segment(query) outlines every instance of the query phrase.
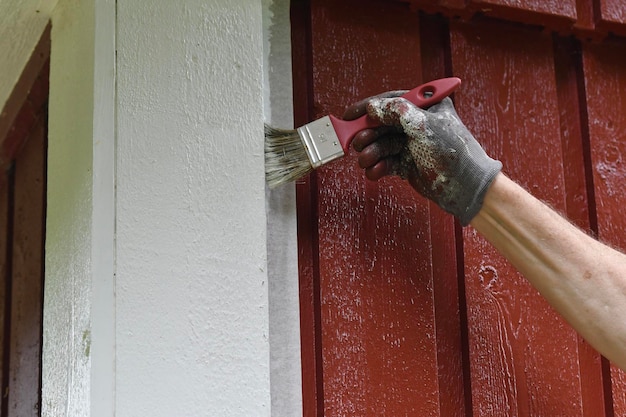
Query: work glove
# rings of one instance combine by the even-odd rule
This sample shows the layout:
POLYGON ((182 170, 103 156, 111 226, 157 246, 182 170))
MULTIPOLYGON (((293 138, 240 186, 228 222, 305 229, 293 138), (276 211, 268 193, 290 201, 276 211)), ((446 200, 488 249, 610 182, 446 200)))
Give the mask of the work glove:
POLYGON ((467 226, 481 208, 488 188, 502 168, 501 162, 490 158, 468 130, 458 116, 451 100, 447 98, 425 110, 400 97, 405 91, 393 91, 364 100, 348 108, 343 119, 351 120, 366 113, 384 126, 378 128, 361 130, 353 139, 353 147, 359 153, 358 160, 360 167, 364 169, 368 179, 377 180, 387 175, 397 175, 408 181, 412 187, 422 195, 438 204, 442 209, 458 218, 463 226, 467 226))

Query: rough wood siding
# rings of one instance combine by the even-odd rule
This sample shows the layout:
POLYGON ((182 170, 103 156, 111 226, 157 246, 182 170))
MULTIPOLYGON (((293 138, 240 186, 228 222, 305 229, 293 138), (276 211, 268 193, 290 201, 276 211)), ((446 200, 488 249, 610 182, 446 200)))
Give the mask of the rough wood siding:
MULTIPOLYGON (((593 179, 599 238, 626 251, 626 219, 623 208, 626 203, 624 188, 626 180, 626 169, 622 155, 626 154, 626 53, 626 42, 616 40, 599 44, 588 44, 583 47, 583 62, 587 109, 593 179)), ((611 385, 616 416, 626 415, 626 372, 611 368, 611 385)))
POLYGON ((4 123, 4 132, 0 136, 0 321, 2 387, 1 412, 3 416, 40 416, 41 394, 41 367, 43 291, 46 182, 47 120, 49 57, 49 32, 46 31, 7 105, 18 107, 6 109, 0 124, 4 123))
POLYGON ((11 305, 9 343, 4 347, 9 349, 8 390, 8 416, 38 416, 40 407, 42 322, 43 288, 43 247, 45 227, 45 141, 45 119, 40 121, 30 135, 23 149, 15 163, 15 184, 13 214, 13 223, 12 274, 10 288, 11 305))
MULTIPOLYGON (((466 298, 468 321, 470 368, 472 377, 472 400, 475 415, 488 415, 506 410, 507 415, 555 415, 582 416, 584 404, 596 397, 584 398, 580 381, 586 378, 579 367, 580 359, 578 335, 562 320, 516 270, 471 228, 464 228, 464 247, 466 298)), ((550 34, 526 28, 512 28, 505 24, 473 24, 459 23, 451 26, 451 50, 454 74, 469 82, 455 97, 460 116, 491 155, 498 155, 508 175, 560 212, 567 212, 566 172, 561 140, 560 105, 558 90, 554 81, 556 72, 553 40, 550 34)), ((602 385, 596 394, 602 398, 602 385)))
MULTIPOLYGON (((298 182, 305 416, 389 415, 608 416, 626 414, 626 377, 595 352, 472 227, 461 229, 452 218, 417 195, 405 184, 392 178, 374 184, 365 180, 352 151, 345 159, 329 165, 298 182)), ((428 80, 453 75, 462 78, 464 84, 454 97, 461 117, 491 155, 502 160, 506 173, 581 227, 618 246, 626 249, 626 220, 623 214, 625 173, 622 155, 626 153, 626 38, 626 19, 621 2, 607 0, 549 1, 355 1, 310 0, 293 2, 294 60, 296 125, 300 125, 328 113, 340 115, 346 105, 369 95, 391 89, 409 88, 428 80)))

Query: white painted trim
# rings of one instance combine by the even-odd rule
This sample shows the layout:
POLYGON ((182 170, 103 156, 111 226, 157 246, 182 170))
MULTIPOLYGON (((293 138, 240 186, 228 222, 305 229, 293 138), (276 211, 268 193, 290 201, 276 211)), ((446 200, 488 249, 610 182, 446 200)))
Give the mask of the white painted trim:
POLYGON ((49 114, 48 127, 48 186, 46 230, 44 312, 42 366, 42 417, 69 417, 90 415, 92 382, 91 378, 92 350, 100 351, 93 343, 92 312, 93 298, 100 295, 94 291, 93 227, 94 223, 94 174, 93 170, 94 148, 94 78, 95 0, 76 2, 62 0, 52 13, 49 114))
MULTIPOLYGON (((264 202, 261 82, 261 5, 218 0, 185 4, 171 3, 156 12, 147 4, 123 3, 121 23, 115 0, 89 0, 78 3, 61 0, 53 15, 51 76, 49 194, 44 321, 43 417, 139 415, 148 409, 152 415, 167 415, 182 403, 194 415, 296 416, 302 414, 295 208, 295 196, 293 184, 267 196, 264 202), (150 49, 135 50, 138 35, 150 49), (165 223, 156 223, 144 214, 149 210, 165 223), (167 68, 149 66, 155 57, 167 68), (170 17, 183 25, 167 28, 170 17), (124 55, 120 63, 116 55, 119 46, 124 55), (118 86, 120 78, 124 84, 121 95, 118 86)), ((268 55, 265 87, 272 90, 267 102, 273 122, 291 123, 290 45, 288 41, 288 0, 274 0, 281 13, 273 25, 272 57, 268 55)))
POLYGON ((92 254, 91 343, 91 417, 113 417, 115 413, 115 325, 116 321, 115 282, 115 214, 116 104, 116 0, 100 0, 95 2, 94 110, 93 131, 93 201, 92 254))
MULTIPOLYGON (((268 269, 269 291, 270 337, 272 417, 296 417, 302 415, 302 377, 300 337, 298 262, 295 187, 293 183, 284 185, 266 193, 266 207, 268 219, 268 269)), ((279 127, 293 127, 290 14, 290 0, 263 0, 264 56, 264 106, 266 122, 279 127)))

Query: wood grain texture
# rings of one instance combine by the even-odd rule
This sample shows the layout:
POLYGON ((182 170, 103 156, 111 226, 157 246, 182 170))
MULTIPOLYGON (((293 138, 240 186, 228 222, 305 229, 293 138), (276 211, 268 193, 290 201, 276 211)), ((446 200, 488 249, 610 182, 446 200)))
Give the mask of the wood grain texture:
POLYGON ((597 37, 594 13, 594 0, 577 0, 577 19, 573 28, 575 33, 584 39, 589 38, 597 37))
MULTIPOLYGON (((566 203, 566 217, 583 230, 591 234, 597 234, 597 215, 594 197, 591 163, 589 152, 589 132, 582 67, 581 50, 580 43, 570 38, 554 37, 555 69, 560 121, 566 203)), ((578 336, 578 353, 580 368, 581 394, 584 415, 590 417, 605 415, 607 411, 612 409, 611 402, 606 403, 605 399, 611 396, 610 390, 606 389, 606 381, 610 380, 603 358, 582 337, 578 336)))
MULTIPOLYGON (((431 203, 430 208, 430 234, 432 259, 434 304, 437 341, 437 354, 440 407, 440 416, 466 416, 467 410, 471 409, 469 403, 469 387, 464 386, 469 380, 469 364, 465 355, 467 351, 467 333, 465 329, 466 324, 464 312, 464 291, 463 280, 458 278, 463 256, 457 256, 457 232, 460 228, 453 218, 431 203)), ((438 17, 423 15, 420 21, 421 51, 424 79, 431 80, 452 75, 448 54, 449 30, 447 21, 438 17)))
POLYGON ((304 417, 319 416, 323 411, 323 370, 322 366, 320 300, 319 267, 317 221, 317 191, 314 179, 309 177, 297 184, 298 230, 299 286, 301 338, 303 406, 304 417))
POLYGON ((474 12, 468 7, 468 0, 400 0, 405 1, 411 5, 412 10, 421 11, 432 14, 442 13, 446 16, 453 17, 460 17, 467 19, 471 17, 474 12))
MULTIPOLYGON (((15 119, 19 111, 23 110, 24 103, 37 79, 42 77, 42 71, 46 72, 45 77, 45 82, 47 86, 47 71, 49 71, 49 64, 45 63, 49 60, 50 52, 50 42, 51 24, 49 23, 44 30, 30 58, 16 83, 10 96, 4 106, 0 110, 0 148, 5 148, 4 142, 11 128, 15 128, 15 119)), ((13 156, 0 152, 0 163, 4 157, 13 156)), ((44 97, 47 99, 47 89, 44 97)))
MULTIPOLYGON (((343 416, 406 415, 461 416, 471 415, 596 417, 626 414, 626 379, 623 372, 613 368, 560 318, 518 272, 471 228, 462 229, 449 215, 415 195, 407 185, 391 177, 374 184, 365 180, 352 151, 345 159, 329 164, 298 184, 301 281, 305 316, 309 316, 310 351, 315 394, 305 415, 343 416)), ((489 1, 460 2, 400 2, 311 0, 307 52, 298 51, 298 62, 310 71, 301 79, 300 111, 306 111, 307 121, 329 113, 340 115, 347 104, 384 90, 413 87, 423 81, 454 74, 464 81, 454 98, 461 117, 489 153, 503 161, 505 173, 586 230, 618 240, 626 226, 620 214, 624 173, 622 169, 625 94, 623 42, 592 44, 553 34, 534 26, 540 16, 551 30, 565 22, 578 25, 579 34, 605 36, 594 24, 592 4, 583 0, 561 3, 489 1), (444 9, 444 16, 456 16, 460 10, 487 8, 502 20, 442 17, 410 12, 444 9), (516 7, 526 7, 526 13, 513 13, 516 7), (586 23, 579 21, 584 8, 586 23)))
MULTIPOLYGON (((465 276, 472 382, 472 400, 475 415, 539 416, 582 416, 577 335, 547 304, 522 276, 470 227, 464 230, 465 246, 465 276)), ((456 75, 467 81, 456 95, 460 115, 489 153, 503 162, 505 172, 541 199, 562 211, 566 208, 558 97, 556 86, 552 39, 541 32, 512 28, 508 26, 458 24, 451 28, 452 64, 456 75)))
MULTIPOLYGON (((386 179, 380 183, 366 182, 352 151, 348 157, 318 171, 319 273, 320 277, 324 390, 324 416, 439 415, 441 403, 437 345, 438 328, 435 324, 435 304, 433 290, 433 271, 429 205, 398 179, 386 179)), ((359 99, 391 89, 409 88, 422 83, 420 53, 419 15, 408 12, 407 5, 383 6, 378 2, 315 0, 312 4, 313 87, 315 116, 331 113, 341 115, 344 107, 359 99)))
POLYGON ((577 15, 576 10, 576 0, 485 0, 471 0, 472 4, 480 7, 480 10, 486 13, 491 13, 496 8, 507 15, 517 12, 532 12, 542 14, 548 17, 564 17, 575 21, 577 15))
POLYGON ((547 27, 553 30, 564 31, 572 27, 578 18, 576 0, 470 0, 470 7, 478 12, 494 17, 511 21, 547 27))
MULTIPOLYGON (((324 404, 323 387, 323 370, 322 365, 319 270, 316 173, 312 174, 296 182, 298 246, 298 261, 301 343, 303 417, 313 417, 323 415, 324 404)), ((311 81, 312 77, 311 50, 310 3, 305 0, 291 1, 290 8, 293 74, 294 118, 295 126, 300 126, 312 120, 312 100, 311 81)))
POLYGON ((14 237, 13 244, 11 299, 11 333, 10 346, 8 416, 38 416, 40 404, 42 327, 43 283, 43 251, 45 192, 45 119, 41 118, 31 134, 16 162, 15 179, 14 237))
POLYGON ((451 18, 460 18, 467 21, 477 16, 487 16, 519 23, 530 24, 545 27, 551 30, 562 31, 570 31, 577 24, 580 17, 586 17, 585 13, 587 3, 591 4, 591 0, 569 0, 563 1, 553 0, 448 0, 403 0, 411 4, 412 8, 430 13, 440 13, 451 18), (579 10, 584 14, 579 16, 579 10))
MULTIPOLYGON (((584 75, 593 179, 598 221, 598 238, 621 249, 626 250, 623 234, 626 229, 626 218, 622 210, 626 203, 626 196, 623 191, 626 168, 622 157, 626 154, 626 72, 626 56, 623 52, 626 47, 624 40, 613 43, 595 44, 585 44, 583 50, 584 75)), ((614 412, 616 416, 626 415, 626 373, 615 368, 611 369, 614 412)))
MULTIPOLYGON (((12 170, 3 171, 0 177, 0 345, 1 349, 0 354, 0 384, 1 392, 5 392, 8 382, 8 375, 5 375, 6 362, 5 353, 7 351, 6 334, 6 311, 8 306, 7 293, 7 282, 10 278, 11 270, 11 259, 12 227, 13 183, 13 175, 12 170)), ((5 405, 6 398, 3 394, 0 398, 0 411, 5 405)))
POLYGON ((15 158, 21 150, 29 136, 33 128, 37 123, 42 114, 42 108, 47 106, 48 93, 49 89, 49 60, 47 60, 31 86, 27 96, 16 115, 12 125, 3 140, 0 140, 0 169, 6 170, 12 163, 15 158))
POLYGON ((486 16, 513 22, 538 26, 550 31, 555 31, 564 35, 573 34, 583 40, 593 40, 600 41, 612 33, 622 36, 626 35, 626 10, 621 0, 568 0, 564 1, 554 0, 546 1, 540 0, 393 0, 387 1, 402 1, 410 4, 412 10, 435 14, 441 14, 450 18, 460 18, 466 21, 482 16, 486 16))
POLYGON ((613 32, 622 36, 626 35, 626 8, 624 2, 620 0, 594 0, 598 3, 597 8, 598 27, 613 32))

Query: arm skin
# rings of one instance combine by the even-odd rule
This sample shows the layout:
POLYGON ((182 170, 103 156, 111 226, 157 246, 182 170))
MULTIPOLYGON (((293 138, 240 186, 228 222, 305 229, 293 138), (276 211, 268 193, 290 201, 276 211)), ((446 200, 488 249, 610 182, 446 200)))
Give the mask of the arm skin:
POLYGON ((588 236, 500 172, 494 180, 486 194, 482 208, 470 223, 478 231, 506 257, 547 300, 593 347, 619 367, 626 370, 626 256, 588 236))

